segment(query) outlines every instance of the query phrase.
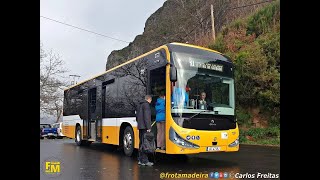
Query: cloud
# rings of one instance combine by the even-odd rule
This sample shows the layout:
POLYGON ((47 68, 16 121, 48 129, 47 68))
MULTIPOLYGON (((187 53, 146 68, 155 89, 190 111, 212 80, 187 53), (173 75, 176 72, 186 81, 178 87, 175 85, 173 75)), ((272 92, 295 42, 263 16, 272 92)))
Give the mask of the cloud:
MULTIPOLYGON (((163 5, 164 0, 148 0, 128 1, 122 0, 106 1, 98 0, 94 1, 80 0, 44 0, 40 2, 40 15, 53 19, 109 36, 131 42, 133 41, 136 35, 142 34, 144 28, 145 22, 150 15, 163 5)), ((60 55, 66 63, 66 68, 70 70, 69 74, 77 74, 81 76, 80 80, 87 79, 104 71, 107 58, 111 51, 121 49, 128 45, 128 44, 86 32, 41 18, 40 19, 40 35, 41 41, 45 50, 52 50, 60 55)))

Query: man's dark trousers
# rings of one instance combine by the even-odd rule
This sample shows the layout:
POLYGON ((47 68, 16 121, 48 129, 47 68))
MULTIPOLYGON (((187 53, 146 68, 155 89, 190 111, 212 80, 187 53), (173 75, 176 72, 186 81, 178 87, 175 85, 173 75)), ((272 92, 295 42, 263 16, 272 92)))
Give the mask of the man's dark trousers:
POLYGON ((141 147, 143 143, 144 138, 143 138, 145 133, 148 131, 145 129, 139 129, 139 148, 138 157, 138 161, 140 161, 140 162, 145 164, 145 163, 149 162, 148 158, 146 154, 147 153, 145 153, 141 151, 141 147))

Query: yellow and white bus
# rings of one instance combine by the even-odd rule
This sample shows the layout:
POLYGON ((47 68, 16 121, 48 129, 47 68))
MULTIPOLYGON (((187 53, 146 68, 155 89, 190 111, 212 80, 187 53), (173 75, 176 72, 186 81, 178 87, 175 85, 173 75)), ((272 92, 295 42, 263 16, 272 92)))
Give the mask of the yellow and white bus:
MULTIPOLYGON (((134 149, 139 147, 139 132, 137 128, 136 111, 136 105, 147 93, 154 98, 150 104, 152 112, 152 121, 155 121, 155 103, 160 91, 165 92, 165 110, 166 114, 165 129, 165 139, 166 149, 156 152, 171 154, 189 154, 205 152, 233 152, 239 150, 239 132, 235 114, 234 66, 229 58, 217 51, 193 45, 180 43, 169 43, 128 61, 89 79, 65 89, 64 94, 63 119, 63 134, 70 138, 75 138, 76 145, 88 145, 95 142, 118 145, 123 148, 125 154, 131 156, 134 149), (200 101, 201 97, 205 93, 205 101, 200 101)), ((152 131, 156 134, 156 129, 154 125, 152 131)))

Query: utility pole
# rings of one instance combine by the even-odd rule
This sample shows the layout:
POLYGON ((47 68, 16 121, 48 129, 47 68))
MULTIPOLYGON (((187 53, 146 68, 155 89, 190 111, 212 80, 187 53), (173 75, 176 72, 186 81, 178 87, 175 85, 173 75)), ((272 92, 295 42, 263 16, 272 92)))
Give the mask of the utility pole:
POLYGON ((73 82, 72 80, 71 85, 76 84, 77 83, 75 79, 76 77, 79 78, 80 78, 80 75, 70 75, 68 76, 73 77, 73 82))
POLYGON ((213 42, 215 42, 215 32, 214 19, 213 5, 211 3, 211 16, 212 26, 212 30, 213 42))

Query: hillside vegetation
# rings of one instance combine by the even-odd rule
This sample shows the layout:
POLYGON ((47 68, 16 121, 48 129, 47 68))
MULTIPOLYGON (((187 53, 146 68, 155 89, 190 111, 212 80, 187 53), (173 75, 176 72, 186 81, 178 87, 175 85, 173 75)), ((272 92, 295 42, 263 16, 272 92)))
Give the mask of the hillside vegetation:
POLYGON ((216 38, 216 42, 209 44, 208 47, 212 49, 217 50, 224 53, 232 59, 235 65, 235 71, 237 106, 237 117, 241 134, 240 142, 244 143, 261 144, 280 144, 280 3, 277 1, 272 3, 253 14, 245 18, 236 20, 229 25, 223 28, 216 38))

